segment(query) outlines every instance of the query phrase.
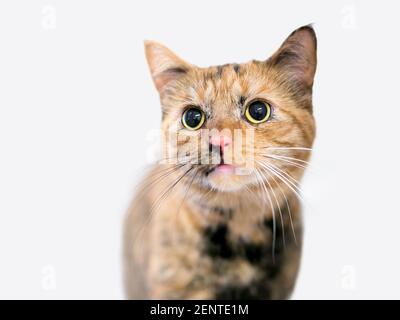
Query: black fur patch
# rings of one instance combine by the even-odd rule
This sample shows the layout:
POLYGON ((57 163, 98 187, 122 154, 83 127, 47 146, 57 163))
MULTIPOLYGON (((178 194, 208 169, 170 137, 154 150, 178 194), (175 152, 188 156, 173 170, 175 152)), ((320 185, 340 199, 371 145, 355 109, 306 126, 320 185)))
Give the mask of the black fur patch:
POLYGON ((226 224, 220 224, 215 227, 209 227, 205 229, 204 233, 206 240, 206 244, 205 249, 206 253, 212 257, 219 257, 223 259, 231 259, 234 255, 232 248, 229 243, 228 238, 228 228, 226 224))
POLYGON ((229 229, 227 224, 223 223, 213 226, 207 227, 204 231, 205 242, 204 253, 214 259, 222 259, 226 260, 243 259, 247 261, 255 267, 261 270, 265 273, 265 279, 271 279, 276 277, 279 273, 281 269, 283 261, 284 246, 283 243, 283 234, 281 230, 281 224, 277 222, 276 224, 275 237, 275 248, 273 248, 271 239, 267 237, 267 235, 271 235, 273 225, 271 220, 265 220, 261 228, 269 229, 266 233, 266 238, 265 242, 259 243, 254 243, 245 241, 242 239, 233 240, 229 238, 229 229))
MULTIPOLYGON (((265 242, 257 243, 247 242, 241 239, 233 240, 229 240, 229 229, 227 224, 221 223, 216 226, 209 226, 204 231, 205 243, 205 253, 214 258, 230 259, 239 258, 245 259, 255 266, 266 267, 279 262, 279 259, 283 250, 283 241, 280 222, 279 224, 277 221, 275 233, 275 244, 274 253, 273 251, 271 239, 266 239, 265 242)), ((215 207, 213 210, 223 216, 229 218, 233 213, 233 209, 215 207)), ((269 230, 266 232, 266 236, 272 232, 273 226, 272 221, 266 219, 261 227, 269 230)))
POLYGON ((240 66, 239 65, 235 63, 234 65, 233 63, 233 68, 236 74, 238 74, 240 70, 240 66))
POLYGON ((222 259, 226 261, 237 259, 243 259, 249 262, 255 268, 261 271, 261 277, 246 285, 235 283, 234 282, 224 286, 217 286, 215 289, 215 299, 268 299, 271 297, 270 292, 269 283, 280 274, 284 260, 284 252, 282 227, 280 221, 276 221, 275 237, 275 248, 273 253, 271 234, 273 227, 273 221, 266 218, 260 226, 265 232, 265 241, 260 243, 247 242, 242 239, 232 239, 229 235, 229 228, 227 224, 221 223, 215 226, 211 226, 205 229, 204 234, 206 246, 205 247, 205 253, 214 259, 222 259))
POLYGON ((263 223, 266 228, 271 230, 272 232, 273 228, 273 220, 271 219, 265 219, 263 222, 263 223))
POLYGON ((243 245, 245 258, 251 263, 254 264, 258 264, 266 257, 272 253, 271 251, 271 247, 264 244, 260 244, 244 243, 243 245))

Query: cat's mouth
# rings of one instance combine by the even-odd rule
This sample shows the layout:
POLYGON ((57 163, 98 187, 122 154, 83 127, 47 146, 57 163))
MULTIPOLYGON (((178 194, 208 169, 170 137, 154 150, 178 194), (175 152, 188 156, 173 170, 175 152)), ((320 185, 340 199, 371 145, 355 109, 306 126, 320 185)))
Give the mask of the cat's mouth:
POLYGON ((236 170, 236 168, 234 165, 226 164, 219 164, 211 167, 205 172, 206 176, 210 175, 211 173, 222 174, 235 174, 236 170))
POLYGON ((217 174, 226 175, 224 176, 233 175, 242 176, 251 174, 253 171, 251 167, 245 167, 233 165, 231 164, 222 163, 220 164, 208 167, 206 171, 205 170, 205 175, 208 176, 213 173, 217 174))
POLYGON ((246 168, 239 166, 231 164, 221 163, 221 164, 210 166, 205 172, 205 176, 209 185, 215 190, 227 192, 240 190, 246 185, 251 182, 252 175, 250 173, 246 173, 245 170, 246 168))

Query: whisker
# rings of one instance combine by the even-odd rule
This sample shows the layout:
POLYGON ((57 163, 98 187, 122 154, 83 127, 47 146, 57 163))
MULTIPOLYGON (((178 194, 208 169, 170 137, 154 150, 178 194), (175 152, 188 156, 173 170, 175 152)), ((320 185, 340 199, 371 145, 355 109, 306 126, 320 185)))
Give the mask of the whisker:
POLYGON ((183 204, 186 198, 193 183, 195 179, 199 172, 199 170, 194 169, 197 171, 195 171, 191 180, 185 193, 179 206, 177 211, 177 215, 178 215, 183 204))
POLYGON ((295 193, 299 199, 300 201, 301 199, 302 203, 308 205, 306 206, 310 206, 310 203, 302 196, 304 192, 303 191, 300 187, 300 183, 292 176, 287 172, 272 164, 268 164, 271 166, 276 170, 280 172, 277 172, 282 174, 280 175, 284 175, 284 179, 286 175, 286 179, 285 180, 289 182, 292 186, 293 185, 298 192, 295 192, 295 193), (293 180, 294 182, 295 183, 290 183, 289 179, 293 180))
POLYGON ((157 183, 162 181, 165 178, 174 172, 178 170, 184 166, 184 164, 180 164, 182 165, 175 165, 171 167, 165 168, 161 170, 159 170, 148 177, 150 180, 148 183, 139 185, 140 190, 140 194, 146 191, 152 186, 157 183))
POLYGON ((290 207, 289 202, 285 193, 279 183, 280 182, 275 179, 275 175, 272 173, 271 177, 275 183, 278 187, 285 200, 287 209, 288 209, 288 213, 290 222, 294 240, 296 245, 297 245, 297 240, 293 223, 292 214, 291 216, 291 211, 290 207))
POLYGON ((294 178, 291 174, 275 165, 271 163, 267 164, 270 166, 281 173, 282 174, 289 180, 292 182, 292 185, 297 188, 298 191, 301 192, 300 185, 299 181, 294 178))
POLYGON ((314 150, 312 148, 304 147, 266 147, 263 149, 280 150, 297 150, 306 151, 310 151, 314 150))
POLYGON ((305 160, 293 157, 291 157, 283 155, 272 155, 279 158, 281 158, 289 160, 296 161, 306 164, 310 164, 311 163, 305 160))
MULTIPOLYGON (((279 203, 274 190, 271 185, 267 178, 266 181, 275 199, 276 204, 277 204, 280 216, 282 232, 283 239, 283 243, 284 247, 286 247, 285 232, 283 220, 283 215, 281 210, 280 203, 279 203)), ((264 168, 263 172, 264 171, 270 177, 271 177, 270 173, 264 168)), ((276 180, 272 177, 274 180, 274 181, 276 180)))
POLYGON ((278 174, 283 175, 283 179, 284 178, 295 188, 300 192, 301 191, 299 187, 299 182, 293 177, 288 173, 277 166, 274 165, 274 164, 261 161, 256 161, 260 164, 265 168, 266 167, 270 168, 273 171, 277 171, 278 174))
POLYGON ((305 167, 304 165, 310 165, 310 162, 309 162, 305 160, 293 157, 286 156, 282 155, 274 154, 261 154, 263 155, 280 159, 282 159, 294 162, 299 165, 303 165, 305 167), (300 162, 301 163, 296 163, 296 162, 300 162))
POLYGON ((272 260, 274 264, 275 262, 275 256, 276 236, 276 227, 275 212, 274 207, 272 202, 271 197, 264 182, 264 181, 263 177, 260 172, 256 167, 254 171, 258 177, 257 181, 258 180, 261 183, 266 195, 268 196, 268 198, 270 205, 272 213, 273 226, 273 230, 272 249, 272 260))
POLYGON ((147 219, 146 220, 143 224, 141 228, 138 232, 135 238, 135 240, 141 236, 147 226, 151 223, 155 210, 159 208, 159 207, 162 203, 171 193, 176 185, 194 168, 192 167, 191 167, 181 175, 165 188, 161 195, 154 201, 147 215, 147 219))
POLYGON ((149 212, 151 216, 152 214, 156 208, 158 208, 161 203, 172 191, 175 186, 192 170, 193 170, 193 167, 190 167, 187 171, 174 181, 161 195, 152 206, 149 212), (161 202, 160 200, 161 198, 161 202), (157 207, 156 205, 157 203, 157 207))
POLYGON ((174 157, 163 158, 158 160, 157 163, 161 165, 176 164, 181 164, 190 162, 193 159, 192 156, 181 156, 183 157, 176 156, 172 156, 174 157), (168 163, 169 160, 176 160, 176 162, 168 163))
POLYGON ((305 201, 299 192, 302 192, 301 191, 299 187, 295 185, 289 180, 284 176, 278 172, 273 168, 269 165, 259 161, 257 161, 260 165, 265 167, 265 166, 269 167, 270 170, 275 173, 276 176, 280 178, 281 181, 285 183, 285 185, 291 189, 301 201, 305 202, 305 201), (296 188, 300 191, 298 192, 296 189, 293 188, 296 188), (293 187, 292 186, 293 184, 293 187))
POLYGON ((288 209, 288 213, 290 222, 293 235, 296 246, 298 244, 297 242, 297 238, 295 232, 293 221, 291 213, 291 211, 288 200, 286 196, 281 187, 279 187, 279 188, 284 196, 285 198, 286 204, 288 209))
POLYGON ((278 157, 268 154, 261 154, 262 156, 277 160, 279 160, 286 163, 293 165, 293 166, 299 168, 304 169, 308 168, 306 166, 302 164, 296 163, 292 161, 278 157))
POLYGON ((244 186, 248 192, 255 200, 259 201, 260 199, 257 197, 256 196, 254 192, 246 185, 244 185, 244 186))

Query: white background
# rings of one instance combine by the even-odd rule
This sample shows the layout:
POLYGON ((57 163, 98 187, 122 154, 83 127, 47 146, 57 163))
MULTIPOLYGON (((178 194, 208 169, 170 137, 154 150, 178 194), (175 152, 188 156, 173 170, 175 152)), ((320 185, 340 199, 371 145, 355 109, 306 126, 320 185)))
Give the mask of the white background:
POLYGON ((400 298, 399 213, 397 182, 399 178, 399 88, 398 75, 400 63, 398 6, 395 1, 214 1, 71 1, 4 1, 0 2, 0 298, 81 298, 123 299, 121 260, 121 232, 122 220, 136 184, 146 165, 147 132, 159 125, 160 116, 159 101, 148 72, 143 53, 143 39, 160 40, 190 62, 203 66, 267 58, 296 27, 313 22, 317 33, 319 62, 315 85, 314 103, 318 129, 312 168, 303 183, 305 198, 305 244, 301 271, 293 298, 306 299, 400 298))

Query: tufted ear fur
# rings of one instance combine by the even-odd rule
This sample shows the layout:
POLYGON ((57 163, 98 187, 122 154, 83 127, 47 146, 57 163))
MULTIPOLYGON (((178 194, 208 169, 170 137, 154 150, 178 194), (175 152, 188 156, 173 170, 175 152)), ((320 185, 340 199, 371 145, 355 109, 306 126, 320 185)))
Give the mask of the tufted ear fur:
POLYGON ((304 84, 307 88, 311 88, 313 84, 317 61, 317 57, 316 53, 317 49, 317 42, 315 32, 311 25, 301 27, 293 32, 283 43, 277 51, 268 61, 272 66, 279 68, 283 72, 291 79, 304 84))
POLYGON ((186 73, 192 66, 180 58, 169 49, 163 45, 157 42, 153 41, 145 41, 145 53, 152 77, 156 87, 161 95, 165 87, 169 82, 177 79, 186 73))

